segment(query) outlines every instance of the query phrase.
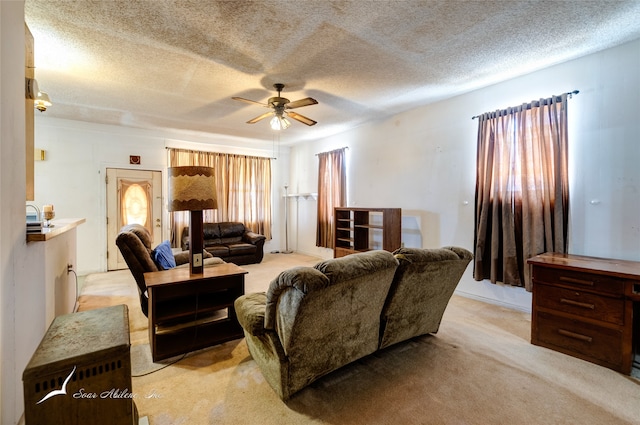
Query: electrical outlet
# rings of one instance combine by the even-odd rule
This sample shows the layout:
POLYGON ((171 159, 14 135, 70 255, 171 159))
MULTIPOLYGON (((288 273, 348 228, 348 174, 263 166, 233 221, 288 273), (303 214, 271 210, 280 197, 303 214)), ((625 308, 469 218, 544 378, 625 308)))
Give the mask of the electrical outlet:
POLYGON ((202 266, 202 253, 197 253, 199 254, 194 254, 193 257, 192 262, 193 260, 193 265, 194 267, 198 267, 202 266))
POLYGON ((67 267, 67 272, 68 274, 73 271, 73 266, 72 264, 68 264, 67 267))

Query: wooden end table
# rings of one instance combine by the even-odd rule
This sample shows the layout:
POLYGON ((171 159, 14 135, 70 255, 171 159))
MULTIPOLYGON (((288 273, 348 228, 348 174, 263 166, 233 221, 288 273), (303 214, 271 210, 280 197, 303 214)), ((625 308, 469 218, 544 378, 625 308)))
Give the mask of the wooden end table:
POLYGON ((144 277, 148 292, 148 303, 149 338, 153 361, 161 360, 181 354, 242 337, 243 331, 237 320, 233 302, 244 293, 244 276, 247 272, 235 264, 224 263, 203 268, 203 273, 191 275, 189 268, 178 268, 162 271, 145 273, 144 277))

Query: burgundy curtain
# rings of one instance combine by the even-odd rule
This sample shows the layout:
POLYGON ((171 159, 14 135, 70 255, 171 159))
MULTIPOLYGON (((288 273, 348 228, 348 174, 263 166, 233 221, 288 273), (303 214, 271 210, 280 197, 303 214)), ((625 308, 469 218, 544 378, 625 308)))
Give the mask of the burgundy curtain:
POLYGON ((346 177, 345 148, 318 154, 319 162, 318 189, 317 233, 316 242, 317 247, 334 248, 334 233, 333 224, 335 207, 345 206, 346 202, 346 177))
POLYGON ((479 281, 484 279, 516 286, 524 286, 528 291, 532 290, 526 259, 543 252, 566 252, 568 240, 569 189, 568 185, 567 94, 526 104, 516 107, 479 116, 477 148, 477 159, 474 278, 479 281))

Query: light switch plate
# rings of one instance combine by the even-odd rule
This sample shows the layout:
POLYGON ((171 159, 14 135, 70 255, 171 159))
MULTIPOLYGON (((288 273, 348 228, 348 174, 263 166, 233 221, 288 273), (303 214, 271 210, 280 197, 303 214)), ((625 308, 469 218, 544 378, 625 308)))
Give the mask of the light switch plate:
POLYGON ((192 263, 194 267, 197 267, 202 266, 202 253, 197 253, 199 254, 194 254, 192 259, 193 263, 192 263))

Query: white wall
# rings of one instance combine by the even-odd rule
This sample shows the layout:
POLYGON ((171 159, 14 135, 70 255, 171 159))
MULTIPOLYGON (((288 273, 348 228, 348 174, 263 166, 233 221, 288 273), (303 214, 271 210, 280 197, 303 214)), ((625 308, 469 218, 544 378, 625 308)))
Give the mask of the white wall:
POLYGON ((56 289, 46 284, 66 280, 67 247, 63 237, 54 242, 56 252, 51 253, 48 261, 41 251, 42 246, 39 242, 27 243, 25 223, 26 173, 24 62, 24 1, 1 1, 0 7, 0 227, 0 424, 17 424, 24 412, 22 373, 48 327, 56 305, 47 304, 55 299, 50 293, 56 289), (57 257, 62 257, 63 270, 54 276, 44 276, 54 269, 57 257), (36 264, 39 259, 42 263, 36 264))
MULTIPOLYGON (((475 169, 477 123, 470 117, 486 112, 577 89, 581 92, 569 101, 570 127, 570 253, 640 261, 640 96, 640 40, 453 98, 396 115, 388 120, 369 123, 340 135, 295 147, 291 151, 291 185, 299 192, 317 192, 317 153, 348 146, 348 206, 371 207, 399 207, 403 209, 403 240, 407 246, 438 247, 455 244, 473 251, 474 221, 475 169), (416 227, 421 235, 416 238, 416 227)), ((471 265, 457 288, 459 293, 530 311, 531 295, 522 289, 473 281, 471 265)), ((327 258, 332 256, 332 251, 315 247, 316 202, 299 200, 297 210, 292 206, 292 215, 298 219, 292 229, 293 249, 327 258)))
POLYGON ((5 424, 16 424, 23 412, 21 373, 45 331, 44 308, 45 291, 38 292, 38 283, 29 264, 25 264, 28 257, 25 228, 25 215, 26 173, 25 160, 24 21, 24 1, 7 2, 2 1, 0 7, 0 224, 0 423, 5 424))
MULTIPOLYGON (((46 150, 46 160, 35 162, 35 204, 39 206, 46 204, 54 204, 57 218, 85 218, 87 222, 78 227, 78 274, 83 275, 90 273, 106 271, 107 266, 106 255, 107 245, 105 168, 131 168, 163 171, 163 185, 166 181, 167 154, 165 146, 270 157, 275 154, 280 157, 272 162, 274 238, 265 244, 265 251, 280 249, 280 244, 283 239, 282 210, 279 206, 278 189, 286 182, 282 180, 288 176, 289 148, 274 149, 272 143, 241 139, 233 139, 201 134, 136 129, 51 118, 45 114, 36 114, 35 148, 46 150), (141 166, 129 166, 129 155, 141 155, 141 166)), ((168 238, 169 233, 167 216, 164 217, 164 237, 168 238)))

